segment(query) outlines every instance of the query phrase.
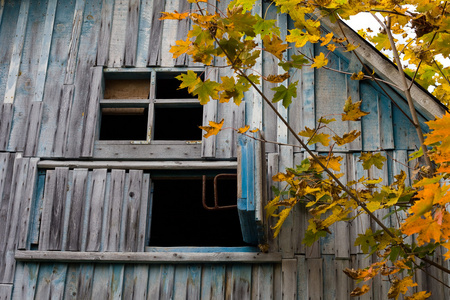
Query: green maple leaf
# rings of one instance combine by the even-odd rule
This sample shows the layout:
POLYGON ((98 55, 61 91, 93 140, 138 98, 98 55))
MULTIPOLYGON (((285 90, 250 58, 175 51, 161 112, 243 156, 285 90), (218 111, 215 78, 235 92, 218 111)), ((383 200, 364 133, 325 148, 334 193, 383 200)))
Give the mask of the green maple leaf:
POLYGON ((263 38, 266 35, 271 35, 273 34, 280 35, 280 31, 278 27, 275 26, 276 22, 276 20, 268 20, 262 19, 259 15, 255 15, 255 17, 257 21, 255 25, 254 24, 254 29, 256 34, 260 34, 263 38))
POLYGON ((254 26, 257 22, 255 17, 249 12, 244 12, 240 9, 233 11, 232 13, 228 15, 228 21, 231 22, 234 28, 234 31, 241 32, 250 37, 254 37, 256 36, 254 26))
POLYGON ((218 99, 218 89, 220 85, 219 83, 213 81, 207 80, 203 82, 201 80, 199 83, 195 85, 195 87, 192 92, 193 95, 196 96, 198 95, 198 98, 201 104, 203 105, 209 102, 210 97, 213 99, 218 99))
POLYGON ((181 81, 181 83, 178 89, 188 88, 188 92, 191 94, 197 84, 201 83, 200 77, 199 79, 197 75, 197 74, 191 70, 188 70, 186 74, 181 74, 175 77, 177 79, 181 81))
POLYGON ((360 120, 360 118, 370 113, 362 111, 361 111, 360 107, 362 103, 362 100, 354 103, 353 104, 350 96, 346 101, 344 107, 344 113, 342 116, 342 121, 356 121, 360 120))
POLYGON ((298 133, 301 136, 306 137, 310 139, 308 143, 310 145, 314 144, 319 142, 320 143, 325 146, 329 146, 330 138, 329 140, 330 135, 322 133, 319 133, 315 130, 305 126, 305 130, 302 131, 298 133))
POLYGON ((362 164, 364 169, 367 170, 374 166, 381 170, 383 167, 384 163, 387 159, 379 153, 374 154, 369 152, 366 153, 362 153, 360 157, 359 156, 359 161, 360 161, 364 162, 362 164))
POLYGON ((304 65, 309 64, 309 60, 308 60, 302 55, 292 55, 290 60, 286 62, 281 62, 280 61, 278 65, 282 67, 285 71, 289 71, 291 69, 289 68, 294 68, 301 69, 304 65))
POLYGON ((277 86, 279 87, 272 88, 272 90, 277 91, 276 92, 273 98, 272 102, 275 103, 281 100, 283 101, 283 105, 286 109, 289 106, 292 101, 292 97, 296 97, 297 93, 297 87, 298 81, 297 80, 296 82, 289 84, 287 88, 283 85, 277 86))
POLYGON ((376 242, 373 236, 373 233, 371 229, 369 227, 364 234, 359 234, 355 241, 354 245, 356 246, 360 246, 363 253, 368 253, 370 248, 371 248, 376 245, 376 242))

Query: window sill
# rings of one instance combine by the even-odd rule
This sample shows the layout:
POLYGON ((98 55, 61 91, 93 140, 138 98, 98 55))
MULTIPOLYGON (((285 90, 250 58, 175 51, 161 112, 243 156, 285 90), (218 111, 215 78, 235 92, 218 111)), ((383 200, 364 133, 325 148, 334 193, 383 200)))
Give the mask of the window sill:
POLYGON ((228 262, 259 263, 277 263, 281 262, 281 253, 238 252, 216 252, 212 253, 174 252, 71 252, 67 251, 63 252, 55 251, 15 251, 15 259, 19 261, 48 262, 87 263, 138 263, 142 264, 167 263, 221 263, 228 262))

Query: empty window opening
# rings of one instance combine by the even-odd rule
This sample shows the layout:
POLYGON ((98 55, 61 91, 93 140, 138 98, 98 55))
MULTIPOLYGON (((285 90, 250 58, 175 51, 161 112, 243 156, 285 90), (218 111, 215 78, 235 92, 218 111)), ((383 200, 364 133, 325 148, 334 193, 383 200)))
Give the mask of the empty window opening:
MULTIPOLYGON (((202 207, 202 179, 200 175, 190 177, 152 178, 153 188, 150 245, 166 247, 183 246, 216 246, 220 247, 229 246, 247 246, 243 241, 237 209, 221 210, 207 210, 202 207)), ((237 203, 237 184, 236 179, 221 180, 217 186, 221 205, 232 205, 237 203)), ((213 176, 207 176, 206 197, 208 206, 214 206, 214 195, 213 176)))
POLYGON ((130 80, 126 79, 107 79, 106 77, 105 82, 104 99, 148 99, 150 91, 150 78, 146 79, 134 79, 130 80))
POLYGON ((155 99, 175 99, 192 98, 196 98, 189 94, 186 88, 180 89, 179 88, 181 81, 174 78, 182 73, 170 72, 158 72, 156 75, 156 92, 155 99))
POLYGON ((148 108, 138 107, 123 107, 119 108, 101 108, 100 140, 129 140, 134 141, 147 139, 148 117, 148 108))
POLYGON ((188 141, 201 140, 202 136, 202 131, 198 126, 202 125, 203 108, 200 104, 182 105, 178 104, 178 105, 165 106, 155 105, 154 122, 154 140, 186 140, 188 141))

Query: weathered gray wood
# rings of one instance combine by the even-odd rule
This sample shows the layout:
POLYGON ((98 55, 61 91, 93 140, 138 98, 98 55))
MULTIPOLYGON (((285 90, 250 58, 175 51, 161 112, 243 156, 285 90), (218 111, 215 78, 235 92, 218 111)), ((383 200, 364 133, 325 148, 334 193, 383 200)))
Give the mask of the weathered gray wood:
POLYGON ((126 28, 125 45, 124 56, 124 62, 125 66, 130 67, 134 67, 136 64, 136 59, 138 42, 139 22, 140 0, 129 0, 128 13, 126 28))
MULTIPOLYGON (((67 269, 67 264, 42 264, 40 268, 36 291, 35 299, 62 299, 64 291, 65 282, 67 269)), ((32 299, 31 297, 26 299, 32 299)))
MULTIPOLYGON (((231 294, 226 293, 226 299, 250 299, 251 295, 251 288, 252 284, 251 275, 252 274, 251 269, 251 265, 247 264, 233 264, 231 270, 231 280, 229 284, 231 285, 231 294)), ((227 284, 228 286, 228 281, 227 284)))
MULTIPOLYGON (((294 248, 293 241, 295 241, 293 234, 293 227, 294 223, 292 213, 285 221, 279 235, 279 249, 283 254, 283 258, 294 258, 294 248)), ((289 146, 280 146, 279 165, 279 172, 285 172, 285 169, 293 167, 293 147, 289 146)), ((283 188, 281 185, 279 189, 283 188)))
POLYGON ((76 262, 90 262, 117 263, 121 262, 128 263, 196 263, 223 262, 264 263, 281 262, 281 255, 277 253, 243 252, 221 252, 207 253, 185 252, 130 252, 126 253, 120 252, 69 252, 47 251, 24 251, 18 250, 15 254, 15 259, 19 261, 39 261, 76 262))
MULTIPOLYGON (((210 101, 205 105, 203 107, 203 126, 209 126, 209 121, 218 122, 217 117, 217 101, 210 101)), ((216 136, 212 136, 206 139, 202 136, 202 157, 215 157, 216 151, 216 136)), ((217 80, 217 69, 211 69, 207 68, 205 72, 207 78, 213 80, 217 80)))
POLYGON ((282 277, 281 288, 283 292, 283 299, 296 299, 297 295, 297 259, 282 259, 282 277))
POLYGON ((336 278, 337 273, 335 264, 335 260, 333 255, 322 255, 323 263, 323 288, 324 286, 323 293, 323 300, 329 300, 340 299, 336 297, 337 283, 337 276, 336 278))
POLYGON ((0 300, 10 300, 11 298, 12 293, 12 289, 13 285, 11 284, 0 284, 0 300))
MULTIPOLYGON (((316 87, 316 69, 306 67, 301 70, 302 77, 301 81, 303 105, 302 106, 303 110, 302 117, 302 124, 301 128, 304 129, 304 127, 315 128, 316 120, 316 87)), ((315 55, 314 44, 308 43, 300 50, 306 55, 310 57, 314 57, 315 55)), ((315 145, 310 145, 308 149, 315 150, 315 145)), ((306 142, 307 138, 303 138, 303 141, 306 142)))
POLYGON ((67 229, 67 239, 65 249, 72 251, 79 251, 81 248, 82 236, 82 218, 85 204, 86 190, 88 171, 87 169, 75 169, 73 172, 73 187, 71 197, 69 216, 69 226, 67 229))
POLYGON ((99 168, 116 169, 130 169, 153 170, 171 169, 172 170, 186 170, 201 169, 205 170, 212 169, 236 169, 237 165, 236 161, 70 161, 48 160, 43 160, 38 163, 39 168, 50 169, 58 167, 81 168, 95 169, 99 168))
POLYGON ((94 276, 92 290, 92 299, 111 299, 111 289, 112 269, 112 265, 102 264, 96 264, 94 271, 94 276))
POLYGON ((323 260, 320 258, 316 259, 306 259, 308 270, 307 269, 308 282, 308 299, 313 300, 319 300, 323 299, 323 260))
POLYGON ((31 104, 30 110, 28 114, 28 119, 26 129, 26 138, 24 152, 24 156, 32 156, 36 155, 41 121, 42 109, 42 102, 33 101, 31 104))
POLYGON ((160 289, 161 285, 160 283, 161 275, 160 277, 161 271, 161 266, 159 265, 149 265, 149 273, 147 290, 147 294, 149 299, 153 296, 161 294, 160 293, 160 289))
MULTIPOLYGON (((7 235, 10 233, 6 231, 7 227, 7 223, 8 211, 10 200, 10 195, 12 187, 14 164, 15 159, 13 154, 7 153, 0 153, 0 240, 5 242, 7 235)), ((0 259, 3 255, 3 244, 0 247, 0 259)))
MULTIPOLYGON (((18 263, 16 273, 16 279, 14 283, 14 292, 11 298, 15 300, 30 299, 35 299, 36 286, 38 277, 39 265, 32 263, 29 264, 25 263, 26 264, 18 263)), ((37 299, 45 299, 43 298, 36 298, 37 299)))
POLYGON ((92 71, 92 80, 90 88, 89 98, 88 102, 86 106, 86 122, 84 128, 83 140, 82 144, 81 155, 83 157, 90 157, 93 155, 94 141, 97 135, 96 133, 98 128, 99 128, 98 119, 100 107, 99 102, 103 97, 103 67, 94 67, 92 71))
MULTIPOLYGON (((268 153, 267 172, 267 183, 266 183, 268 191, 267 190, 268 195, 268 199, 273 200, 275 195, 272 190, 272 185, 278 188, 278 184, 272 181, 272 177, 278 173, 278 153, 268 153)), ((269 240, 268 240, 270 252, 278 252, 279 248, 278 243, 279 239, 277 238, 274 239, 272 232, 269 228, 268 232, 268 236, 269 240)), ((268 228, 272 227, 276 224, 273 218, 269 218, 267 226, 268 228)))
POLYGON ((15 36, 13 42, 13 49, 7 82, 6 83, 5 95, 3 103, 14 103, 17 82, 19 77, 20 67, 22 56, 22 52, 25 40, 29 9, 30 4, 30 0, 25 0, 21 2, 20 8, 19 15, 15 32, 15 36))
POLYGON ((56 123, 56 130, 53 145, 53 153, 55 157, 63 157, 65 152, 69 120, 69 116, 74 92, 74 85, 63 85, 61 90, 62 96, 59 97, 60 101, 58 108, 56 123))
POLYGON ((351 280, 348 276, 344 275, 343 270, 346 268, 350 268, 350 265, 351 261, 349 260, 334 260, 335 264, 336 270, 335 269, 334 277, 336 281, 336 299, 346 299, 349 295, 351 291, 351 280))
POLYGON ((106 66, 108 62, 109 49, 111 37, 111 31, 113 19, 114 4, 114 0, 103 0, 102 6, 101 19, 100 29, 97 49, 97 53, 96 66, 106 66))
POLYGON ((173 299, 173 294, 174 276, 174 272, 175 268, 174 265, 163 265, 161 266, 160 281, 160 299, 163 300, 169 300, 173 299))
POLYGON ((174 282, 173 300, 178 300, 187 299, 187 271, 188 265, 176 265, 175 267, 174 282))
MULTIPOLYGON (((337 222, 335 225, 335 238, 334 236, 335 256, 337 258, 341 258, 350 259, 350 243, 354 243, 350 239, 350 230, 348 222, 337 222)), ((343 184, 347 184, 348 180, 348 175, 349 171, 347 164, 347 154, 338 154, 338 156, 342 157, 341 165, 341 169, 339 173, 343 173, 344 174, 340 179, 343 184)))
POLYGON ((104 235, 105 240, 104 245, 105 251, 118 251, 119 247, 121 216, 122 207, 124 195, 124 190, 125 170, 111 170, 111 178, 110 189, 106 201, 108 201, 107 225, 104 229, 104 235))
POLYGON ((151 22, 153 6, 153 1, 149 0, 141 0, 140 8, 139 29, 137 53, 136 67, 146 67, 147 65, 148 54, 150 33, 151 29, 151 22))
MULTIPOLYGON (((147 291, 149 271, 149 265, 125 265, 124 275, 123 292, 123 299, 147 299, 147 291)), ((157 295, 148 295, 154 297, 157 295)))
POLYGON ((5 151, 7 148, 8 143, 10 134, 11 124, 13 116, 13 104, 11 103, 3 103, 0 107, 0 151, 5 151))
MULTIPOLYGON (((189 18, 186 18, 186 19, 178 21, 178 27, 176 40, 184 40, 186 39, 189 28, 189 18)), ((176 58, 174 64, 174 66, 186 66, 188 63, 188 58, 186 54, 182 54, 182 55, 176 58)), ((179 1, 179 7, 177 11, 181 13, 188 12, 190 9, 190 3, 187 1, 179 1)))
POLYGON ((17 241, 17 249, 29 249, 29 238, 31 218, 31 212, 34 205, 35 197, 35 192, 37 176, 37 162, 40 160, 37 158, 31 158, 28 162, 28 166, 27 177, 23 179, 26 181, 26 185, 20 211, 19 220, 19 225, 17 241))
POLYGON ((222 264, 215 264, 211 265, 207 264, 203 266, 201 274, 202 277, 201 282, 201 299, 224 299, 225 278, 225 274, 226 266, 222 264))
MULTIPOLYGON (((55 199, 56 185, 56 171, 52 170, 48 170, 46 173, 45 187, 43 205, 41 217, 41 222, 39 244, 39 250, 45 251, 49 249, 50 237, 51 226, 50 226, 52 219, 53 207, 53 203, 55 199)), ((61 228, 56 228, 57 231, 61 228)))
POLYGON ((139 226, 140 210, 142 198, 141 198, 143 175, 142 170, 130 170, 129 177, 126 191, 125 189, 122 217, 121 233, 123 236, 121 239, 122 244, 119 249, 125 252, 132 252, 137 251, 139 235, 139 226))
POLYGON ((186 159, 199 159, 201 156, 201 150, 202 146, 197 144, 181 144, 176 146, 160 144, 145 145, 123 144, 118 143, 116 144, 106 144, 96 141, 94 145, 94 157, 98 159, 131 159, 129 158, 138 159, 179 159, 181 158, 186 159))
POLYGON ((272 264, 263 264, 259 265, 253 265, 252 282, 252 299, 273 299, 274 286, 273 283, 273 275, 274 270, 272 264))
POLYGON ((161 47, 162 37, 163 21, 159 21, 160 12, 164 11, 165 5, 165 1, 154 1, 153 3, 152 20, 150 37, 149 41, 148 58, 148 63, 147 61, 148 66, 156 66, 160 65, 161 59, 161 47))
POLYGON ((7 217, 6 227, 5 232, 7 233, 5 241, 3 244, 3 256, 1 261, 0 259, 0 282, 5 283, 12 283, 14 278, 15 266, 14 253, 17 246, 18 232, 20 224, 20 213, 23 200, 26 194, 26 182, 28 171, 28 167, 29 159, 27 159, 16 157, 14 168, 13 178, 7 217))
POLYGON ((93 171, 91 187, 91 193, 89 196, 91 200, 88 218, 88 225, 87 242, 86 251, 99 251, 100 247, 102 231, 102 222, 103 210, 105 194, 105 190, 107 170, 105 169, 97 169, 93 171))
MULTIPOLYGON (((137 252, 143 252, 147 243, 147 235, 146 233, 149 216, 149 209, 151 209, 151 205, 149 208, 150 189, 151 183, 150 174, 143 174, 142 183, 141 199, 139 211, 138 230, 137 252)), ((150 228, 147 229, 150 230, 150 228)))
POLYGON ((128 12, 128 6, 129 0, 115 0, 112 25, 111 32, 111 38, 109 48, 108 67, 120 67, 124 66, 124 56, 125 46, 126 32, 127 34, 126 28, 128 12))
POLYGON ((83 20, 83 11, 82 9, 76 10, 74 16, 73 21, 71 38, 68 53, 68 58, 65 75, 64 84, 68 84, 70 85, 74 83, 75 73, 76 69, 76 65, 79 48, 80 36, 82 28, 83 20))
POLYGON ((296 255, 297 263, 297 299, 300 300, 307 300, 308 298, 308 276, 306 276, 307 267, 306 263, 306 259, 305 255, 296 255))

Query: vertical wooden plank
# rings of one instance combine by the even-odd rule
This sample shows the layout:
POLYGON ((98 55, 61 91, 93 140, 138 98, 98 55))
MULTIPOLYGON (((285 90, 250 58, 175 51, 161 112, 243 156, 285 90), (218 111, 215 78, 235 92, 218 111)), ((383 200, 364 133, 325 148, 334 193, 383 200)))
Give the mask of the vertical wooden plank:
POLYGON ((111 171, 111 181, 109 193, 109 197, 107 198, 108 204, 107 226, 104 229, 105 235, 105 251, 119 251, 120 226, 121 214, 124 196, 124 190, 125 170, 115 170, 117 169, 111 171))
POLYGON ((173 299, 174 285, 174 281, 175 267, 174 265, 164 264, 166 265, 161 265, 160 282, 160 300, 169 300, 173 299))
POLYGON ((297 299, 297 259, 283 259, 282 262, 282 283, 281 281, 282 297, 284 299, 297 299))
MULTIPOLYGON (((347 90, 347 97, 351 97, 352 101, 355 102, 361 100, 360 93, 360 82, 357 80, 351 80, 349 75, 346 76, 347 90)), ((352 55, 349 63, 347 68, 344 67, 343 70, 355 73, 358 73, 362 68, 361 64, 354 55, 352 55)), ((347 148, 354 151, 362 151, 362 139, 360 135, 359 137, 349 144, 347 148)), ((348 131, 356 130, 357 132, 361 132, 361 121, 347 121, 348 131)))
POLYGON ((124 56, 125 46, 126 32, 127 34, 126 28, 128 13, 128 8, 129 0, 115 0, 113 18, 111 32, 111 37, 109 48, 108 67, 120 67, 124 66, 124 56))
MULTIPOLYGON (((189 29, 189 18, 186 18, 186 19, 178 21, 178 26, 176 40, 185 40, 187 36, 189 29)), ((176 58, 174 64, 174 66, 186 66, 188 63, 188 58, 186 54, 182 54, 182 55, 176 58)), ((179 6, 177 11, 181 13, 190 11, 190 3, 187 1, 179 1, 179 6)), ((208 9, 212 9, 209 6, 208 9)))
POLYGON ((119 250, 127 252, 132 251, 132 252, 137 251, 139 241, 139 227, 140 223, 139 221, 141 202, 141 198, 143 174, 142 170, 130 170, 127 188, 125 191, 125 196, 123 204, 122 216, 121 233, 123 237, 123 244, 119 246, 119 250))
POLYGON ((30 2, 30 0, 25 0, 21 2, 20 8, 19 15, 15 32, 15 37, 13 41, 13 49, 7 82, 6 83, 5 95, 3 103, 14 103, 15 94, 16 90, 16 85, 18 80, 23 48, 25 39, 25 34, 27 25, 30 2))
POLYGON ((173 299, 175 300, 179 300, 188 299, 187 294, 187 270, 189 265, 185 264, 179 264, 175 266, 174 284, 173 291, 173 299))
POLYGON ((221 264, 204 264, 202 269, 201 276, 201 299, 224 299, 225 293, 225 273, 226 269, 225 265, 221 264))
POLYGON ((18 229, 17 245, 17 249, 29 249, 29 241, 30 223, 31 212, 35 199, 35 195, 37 175, 37 164, 39 160, 38 158, 33 158, 28 161, 28 167, 27 176, 28 177, 24 178, 26 185, 24 193, 20 210, 18 229))
MULTIPOLYGON (((203 126, 208 126, 209 121, 217 122, 217 101, 210 101, 205 105, 203 107, 203 126)), ((202 137, 202 158, 211 157, 216 157, 216 136, 213 136, 206 139, 206 138, 202 137)), ((206 68, 205 73, 206 74, 205 79, 217 80, 217 69, 210 68, 206 68)))
POLYGON ((137 247, 136 251, 140 252, 144 252, 145 248, 147 244, 146 239, 147 235, 146 230, 150 230, 150 228, 147 229, 148 219, 150 218, 149 213, 149 207, 150 187, 151 185, 150 174, 143 174, 142 183, 142 187, 139 212, 138 221, 138 236, 137 247))
POLYGON ((86 190, 87 185, 88 169, 74 169, 73 174, 73 187, 71 195, 71 199, 69 215, 69 222, 67 230, 67 239, 65 249, 72 251, 79 251, 81 248, 82 236, 81 238, 82 230, 82 218, 85 204, 86 190))
POLYGON ((111 299, 110 291, 112 275, 112 266, 108 264, 96 264, 94 270, 94 276, 92 290, 92 299, 111 299))
MULTIPOLYGON (((336 222, 335 225, 335 235, 334 239, 335 247, 335 254, 334 252, 336 258, 341 258, 350 259, 350 245, 353 241, 350 240, 350 228, 348 222, 336 222)), ((337 154, 342 158, 341 165, 341 169, 339 173, 343 173, 345 175, 340 178, 341 182, 345 185, 347 184, 348 180, 349 169, 347 165, 347 154, 337 154)))
POLYGON ((92 264, 82 264, 84 265, 80 265, 79 272, 78 283, 77 287, 78 287, 77 299, 92 299, 91 297, 93 281, 94 265, 92 264))
POLYGON ((361 109, 362 110, 370 113, 363 117, 361 121, 363 142, 363 151, 377 151, 380 146, 380 131, 379 126, 382 126, 379 123, 378 108, 379 96, 377 92, 369 83, 365 82, 361 82, 360 89, 362 102, 361 109))
POLYGON ((345 299, 350 295, 351 289, 351 280, 348 276, 344 276, 342 271, 346 268, 350 268, 350 261, 349 259, 347 260, 335 260, 335 270, 334 277, 336 281, 336 298, 334 299, 345 299))
POLYGON ((106 177, 107 173, 107 169, 94 169, 92 177, 90 200, 90 206, 88 218, 88 227, 87 240, 86 251, 92 252, 99 251, 100 249, 102 230, 102 222, 103 210, 105 194, 106 177))
MULTIPOLYGON (((177 37, 178 21, 176 20, 164 20, 163 23, 162 37, 161 50, 161 63, 160 61, 162 67, 173 67, 174 65, 173 55, 170 51, 172 45, 174 45, 177 37)), ((178 0, 165 0, 165 6, 164 11, 173 11, 178 9, 178 0)))
POLYGON ((296 256, 297 262, 297 299, 300 300, 307 300, 308 298, 308 275, 307 270, 306 259, 305 255, 298 255, 296 256))
POLYGON ((137 50, 136 67, 146 67, 148 58, 148 49, 150 34, 152 18, 153 5, 153 1, 149 0, 141 0, 140 7, 139 29, 137 45, 137 50))
POLYGON ((74 83, 76 64, 79 48, 80 37, 82 28, 83 20, 83 12, 82 8, 77 10, 76 9, 73 19, 72 30, 70 42, 68 52, 68 57, 66 69, 65 73, 64 84, 70 85, 74 83))
POLYGON ((102 7, 101 17, 101 21, 99 35, 97 49, 97 53, 96 66, 106 66, 108 62, 109 51, 111 38, 111 33, 113 18, 114 4, 114 0, 103 0, 102 7))
MULTIPOLYGON (((64 291, 65 282, 67 269, 67 264, 49 263, 40 263, 38 282, 36 292, 35 299, 62 299, 64 291)), ((33 299, 32 297, 27 299, 33 299)))
POLYGON ((128 13, 126 30, 124 56, 124 62, 125 66, 130 67, 134 67, 136 64, 136 59, 138 42, 139 24, 140 0, 129 0, 128 13))
MULTIPOLYGON (((8 232, 6 231, 7 225, 8 209, 10 201, 10 194, 12 187, 13 174, 14 166, 14 155, 9 153, 0 153, 0 240, 5 242, 8 232)), ((3 252, 3 244, 0 248, 0 259, 2 256, 3 252)))
POLYGON ((323 260, 320 258, 316 259, 307 259, 307 263, 308 273, 307 272, 308 280, 308 299, 313 300, 319 300, 323 299, 323 260))
POLYGON ((282 282, 282 264, 280 263, 281 264, 276 264, 274 267, 274 285, 273 283, 274 291, 274 300, 281 300, 282 298, 282 288, 281 290, 282 282))
POLYGON ((52 151, 55 157, 63 157, 65 153, 66 147, 69 118, 70 109, 72 102, 74 91, 74 85, 63 85, 61 91, 62 95, 61 95, 56 116, 56 129, 52 151))
MULTIPOLYGON (((337 281, 338 277, 336 277, 337 273, 336 272, 335 260, 333 255, 323 255, 323 278, 322 277, 323 283, 323 300, 331 300, 338 299, 336 296, 337 285, 337 281)), ((341 277, 343 277, 340 273, 341 277)))
POLYGON ((55 197, 56 187, 56 171, 52 170, 47 170, 46 172, 45 187, 43 205, 41 217, 41 222, 39 244, 39 251, 45 251, 49 249, 50 237, 52 215, 53 203, 55 197))
MULTIPOLYGON (((70 115, 68 138, 66 157, 72 157, 77 158, 81 155, 82 147, 79 141, 83 139, 84 129, 86 125, 86 113, 89 93, 91 88, 92 76, 91 68, 95 63, 96 50, 98 34, 98 28, 99 22, 96 22, 96 18, 86 17, 82 25, 79 46, 78 57, 80 58, 76 66, 75 87, 75 91, 73 103, 70 115)), ((96 16, 100 15, 101 4, 101 0, 89 0, 86 2, 84 15, 89 16, 96 16)))
POLYGON ((124 265, 122 264, 113 264, 112 267, 113 271, 112 275, 110 291, 111 299, 117 300, 121 300, 122 299, 123 291, 124 265))
POLYGON ((149 267, 149 274, 147 290, 148 299, 150 300, 153 296, 155 298, 159 297, 160 293, 161 283, 160 284, 161 276, 161 266, 156 264, 151 264, 149 267))
POLYGON ((191 264, 193 265, 188 265, 187 272, 186 293, 187 299, 200 299, 201 285, 201 278, 202 266, 198 264, 191 264))
POLYGON ((257 286, 257 291, 255 291, 256 299, 273 299, 274 283, 274 268, 272 264, 262 264, 258 265, 254 265, 254 269, 255 267, 257 276, 252 278, 252 290, 256 284, 257 286))
POLYGON ((161 61, 161 45, 162 39, 163 21, 159 21, 160 13, 165 10, 165 1, 153 1, 153 6, 151 28, 149 41, 148 54, 148 58, 147 62, 148 66, 156 66, 160 65, 161 61))
POLYGON ((54 26, 57 4, 57 0, 48 1, 42 40, 40 52, 39 62, 38 69, 36 77, 36 84, 34 94, 34 101, 43 101, 45 81, 46 79, 48 63, 50 55, 50 51, 54 26))
POLYGON ((38 143, 42 111, 42 102, 37 102, 33 101, 28 114, 28 118, 26 126, 26 135, 24 152, 24 156, 32 156, 36 155, 38 143))
MULTIPOLYGON (((230 299, 251 299, 251 278, 252 272, 251 265, 247 264, 233 264, 231 272, 231 280, 230 284, 231 286, 231 290, 230 299)), ((229 295, 226 295, 227 300, 229 295)), ((228 281, 227 284, 228 286, 228 281)))
MULTIPOLYGON (((268 197, 269 201, 275 198, 272 188, 272 186, 279 187, 278 184, 272 181, 272 177, 278 173, 278 157, 279 157, 278 153, 268 153, 267 172, 267 177, 268 197)), ((279 238, 273 239, 273 232, 269 229, 276 224, 273 218, 269 218, 267 226, 268 227, 267 232, 269 240, 269 252, 278 252, 279 247, 278 242, 279 244, 279 238)))
POLYGON ((3 103, 0 107, 0 151, 6 151, 10 135, 11 124, 13 116, 13 104, 11 103, 3 103))
POLYGON ((11 284, 0 284, 0 300, 8 300, 12 299, 12 291, 13 285, 11 284))
MULTIPOLYGON (((37 296, 36 291, 37 280, 38 278, 39 264, 33 263, 17 263, 16 277, 14 283, 14 292, 11 298, 19 300, 26 299, 44 299, 42 298, 34 298, 37 296)), ((0 299, 2 299, 1 295, 0 299)))
MULTIPOLYGON (((294 248, 293 241, 295 241, 293 234, 293 228, 294 222, 292 213, 285 221, 279 235, 279 251, 281 251, 283 255, 283 258, 294 258, 294 248)), ((279 167, 279 172, 285 172, 285 168, 291 168, 293 165, 293 147, 289 146, 280 146, 279 167)), ((280 186, 280 190, 284 187, 280 186)))
POLYGON ((86 115, 86 120, 83 137, 81 153, 81 157, 90 157, 93 155, 94 141, 96 137, 99 126, 98 121, 100 106, 99 104, 101 99, 103 98, 103 67, 94 67, 92 70, 92 80, 90 88, 89 98, 88 102, 86 106, 87 110, 86 115))
MULTIPOLYGON (((316 79, 316 69, 306 67, 301 69, 301 85, 303 105, 302 106, 302 124, 301 128, 304 129, 304 127, 315 128, 316 122, 316 92, 315 87, 317 83, 318 79, 316 79)), ((306 56, 310 57, 314 57, 315 55, 314 45, 308 42, 301 50, 306 56)), ((315 150, 315 145, 310 145, 308 149, 315 150)), ((304 143, 307 138, 303 138, 304 143)))
POLYGON ((147 297, 147 290, 149 274, 149 265, 143 265, 135 264, 134 267, 135 280, 134 287, 133 299, 136 300, 146 299, 147 297))
POLYGON ((380 142, 381 150, 385 150, 394 149, 393 122, 392 109, 392 105, 391 100, 386 97, 380 93, 379 96, 379 102, 378 111, 380 131, 380 142))

